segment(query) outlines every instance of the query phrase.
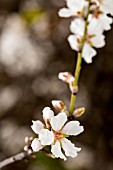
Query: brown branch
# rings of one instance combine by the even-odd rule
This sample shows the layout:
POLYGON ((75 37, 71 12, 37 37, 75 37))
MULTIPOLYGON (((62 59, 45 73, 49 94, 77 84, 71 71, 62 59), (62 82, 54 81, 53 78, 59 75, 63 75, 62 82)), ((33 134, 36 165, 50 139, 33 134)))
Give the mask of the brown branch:
MULTIPOLYGON (((6 166, 15 162, 25 159, 28 159, 31 155, 33 159, 34 157, 35 159, 35 155, 32 154, 34 153, 31 149, 30 152, 25 152, 25 151, 11 157, 4 160, 0 162, 0 169, 1 169, 6 166)), ((42 153, 47 156, 51 158, 55 159, 55 156, 47 151, 43 149, 38 152, 42 153)))
POLYGON ((22 160, 29 157, 32 153, 22 152, 18 154, 4 160, 0 162, 0 169, 1 169, 7 165, 8 165, 15 162, 22 160))

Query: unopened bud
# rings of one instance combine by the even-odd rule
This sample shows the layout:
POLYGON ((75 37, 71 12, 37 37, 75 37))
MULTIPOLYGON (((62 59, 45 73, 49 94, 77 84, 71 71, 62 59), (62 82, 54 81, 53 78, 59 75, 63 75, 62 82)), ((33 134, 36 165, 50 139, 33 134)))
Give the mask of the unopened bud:
POLYGON ((82 107, 77 109, 73 112, 73 116, 75 117, 79 117, 83 115, 85 111, 85 109, 86 108, 82 107))
POLYGON ((71 83, 69 86, 72 93, 72 94, 76 95, 78 92, 78 86, 73 86, 71 83))
POLYGON ((25 145, 24 147, 24 151, 26 151, 27 152, 29 148, 28 145, 25 145))
POLYGON ((66 110, 66 105, 60 100, 52 100, 52 104, 55 109, 59 111, 66 110))
POLYGON ((69 82, 73 80, 74 82, 75 80, 75 79, 71 73, 67 72, 61 72, 60 74, 59 72, 58 78, 67 83, 71 83, 69 82))
POLYGON ((29 136, 30 143, 33 139, 33 137, 32 136, 30 138, 29 136))
POLYGON ((34 137, 25 137, 25 143, 28 144, 32 142, 33 138, 34 137))
POLYGON ((25 143, 28 143, 29 141, 29 137, 25 137, 25 143))
POLYGON ((29 155, 32 154, 32 150, 30 149, 28 149, 28 153, 29 155))

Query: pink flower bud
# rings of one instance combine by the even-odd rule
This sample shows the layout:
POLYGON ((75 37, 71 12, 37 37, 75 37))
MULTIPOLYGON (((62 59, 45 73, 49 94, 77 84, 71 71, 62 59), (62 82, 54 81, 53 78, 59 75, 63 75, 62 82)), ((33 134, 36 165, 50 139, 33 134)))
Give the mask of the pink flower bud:
POLYGON ((67 72, 61 72, 60 74, 59 72, 58 78, 67 83, 70 83, 70 81, 74 81, 75 79, 72 75, 71 73, 67 72))
POLYGON ((60 111, 65 110, 66 110, 66 105, 60 100, 52 100, 52 104, 56 110, 60 111))

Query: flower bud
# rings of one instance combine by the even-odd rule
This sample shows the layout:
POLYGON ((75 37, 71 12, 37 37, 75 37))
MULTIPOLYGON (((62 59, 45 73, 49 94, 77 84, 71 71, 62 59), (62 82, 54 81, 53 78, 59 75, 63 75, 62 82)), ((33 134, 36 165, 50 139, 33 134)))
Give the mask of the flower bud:
POLYGON ((60 100, 52 100, 52 104, 55 109, 59 111, 66 110, 66 105, 60 100))
POLYGON ((26 136, 25 139, 25 143, 28 143, 29 141, 29 137, 26 136))
POLYGON ((73 116, 75 117, 79 117, 83 115, 85 111, 85 109, 86 108, 82 107, 77 109, 73 112, 73 116))
POLYGON ((75 81, 75 79, 71 73, 67 72, 61 72, 60 74, 59 72, 58 78, 67 83, 70 83, 71 81, 75 81))
POLYGON ((29 146, 27 145, 24 146, 24 151, 26 151, 27 152, 29 148, 29 146))
POLYGON ((78 92, 78 86, 73 86, 71 83, 69 86, 71 91, 73 95, 76 95, 78 92))
POLYGON ((33 139, 32 135, 31 137, 27 137, 26 135, 25 140, 25 142, 26 144, 31 143, 31 142, 33 139))

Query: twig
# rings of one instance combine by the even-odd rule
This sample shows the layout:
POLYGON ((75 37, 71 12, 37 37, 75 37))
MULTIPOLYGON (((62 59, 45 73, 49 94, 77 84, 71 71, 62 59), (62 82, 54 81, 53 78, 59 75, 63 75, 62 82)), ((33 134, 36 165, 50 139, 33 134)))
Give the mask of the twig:
MULTIPOLYGON (((6 166, 15 162, 25 159, 29 158, 31 155, 32 158, 36 158, 35 153, 34 155, 35 151, 34 153, 31 149, 30 152, 25 152, 25 151, 11 157, 4 160, 0 162, 0 169, 1 169, 6 166)), ((47 156, 51 158, 55 159, 55 156, 47 151, 43 149, 38 152, 42 153, 47 156)))
MULTIPOLYGON (((91 0, 88 0, 88 9, 86 17, 84 32, 82 43, 81 52, 78 52, 77 65, 76 64, 75 75, 75 86, 78 86, 78 83, 80 74, 82 59, 82 55, 83 51, 86 38, 88 23, 88 17, 90 13, 90 6, 91 0)), ((70 116, 71 116, 74 110, 75 103, 76 97, 76 95, 72 94, 71 94, 70 109, 70 116)))
POLYGON ((22 152, 18 154, 4 160, 0 162, 0 169, 1 169, 7 165, 8 165, 15 162, 22 160, 30 156, 32 153, 22 152))

